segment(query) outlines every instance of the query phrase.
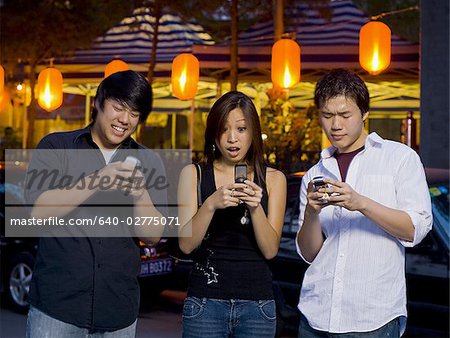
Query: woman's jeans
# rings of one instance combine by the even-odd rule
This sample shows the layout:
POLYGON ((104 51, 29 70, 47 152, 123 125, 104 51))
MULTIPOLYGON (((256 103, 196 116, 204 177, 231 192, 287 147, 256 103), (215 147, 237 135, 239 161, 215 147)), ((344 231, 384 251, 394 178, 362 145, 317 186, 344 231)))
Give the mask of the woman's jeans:
POLYGON ((66 323, 51 317, 31 306, 30 307, 27 320, 26 337, 29 338, 135 338, 137 320, 128 327, 114 331, 101 331, 91 332, 87 329, 78 327, 72 324, 66 323))
POLYGON ((229 337, 240 338, 274 338, 276 329, 276 310, 274 300, 261 300, 257 301, 245 300, 224 300, 204 298, 188 297, 185 301, 183 309, 183 338, 225 338, 229 337))

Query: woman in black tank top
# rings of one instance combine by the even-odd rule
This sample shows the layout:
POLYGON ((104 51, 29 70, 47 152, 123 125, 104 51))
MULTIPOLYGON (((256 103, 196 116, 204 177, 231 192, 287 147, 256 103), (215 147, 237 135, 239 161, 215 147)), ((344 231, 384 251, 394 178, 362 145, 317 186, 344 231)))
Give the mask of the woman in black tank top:
POLYGON ((187 254, 196 252, 189 282, 188 295, 183 308, 183 337, 275 337, 276 315, 272 289, 272 277, 267 261, 276 256, 281 236, 286 200, 286 178, 280 171, 265 167, 260 123, 255 107, 249 97, 240 92, 232 91, 218 99, 209 112, 205 134, 205 159, 201 166, 201 208, 197 204, 197 189, 196 170, 193 165, 184 168, 181 174, 178 195, 179 214, 183 226, 179 240, 180 249, 187 254), (247 165, 247 179, 240 183, 235 182, 235 168, 236 164, 247 165))

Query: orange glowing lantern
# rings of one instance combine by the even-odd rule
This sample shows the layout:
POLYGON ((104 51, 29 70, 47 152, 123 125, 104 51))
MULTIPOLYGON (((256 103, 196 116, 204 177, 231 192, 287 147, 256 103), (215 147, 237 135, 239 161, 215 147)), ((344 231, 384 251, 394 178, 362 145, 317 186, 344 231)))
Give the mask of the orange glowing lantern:
POLYGON ((171 81, 172 87, 172 91, 173 95, 179 99, 186 100, 194 98, 197 92, 197 87, 199 79, 199 61, 195 56, 191 54, 184 53, 179 55, 173 60, 172 67, 171 81))
POLYGON ((0 64, 0 98, 3 94, 4 90, 4 69, 0 64))
POLYGON ((47 111, 52 111, 58 108, 62 105, 63 99, 63 80, 61 72, 55 68, 51 67, 41 71, 38 77, 38 105, 47 111))
POLYGON ((363 26, 360 31, 359 42, 359 60, 361 67, 373 75, 377 75, 389 67, 391 56, 391 31, 387 25, 378 21, 371 21, 363 26))
POLYGON ((274 44, 272 48, 271 77, 273 84, 278 87, 286 89, 291 88, 297 84, 300 80, 300 47, 297 42, 291 39, 281 39, 274 44))
POLYGON ((3 112, 10 108, 11 102, 11 96, 10 91, 8 88, 4 88, 4 89, 1 95, 0 96, 0 112, 3 112))
POLYGON ((117 72, 129 70, 129 67, 127 63, 119 59, 116 59, 110 62, 105 66, 104 77, 105 78, 111 75, 112 74, 117 72))

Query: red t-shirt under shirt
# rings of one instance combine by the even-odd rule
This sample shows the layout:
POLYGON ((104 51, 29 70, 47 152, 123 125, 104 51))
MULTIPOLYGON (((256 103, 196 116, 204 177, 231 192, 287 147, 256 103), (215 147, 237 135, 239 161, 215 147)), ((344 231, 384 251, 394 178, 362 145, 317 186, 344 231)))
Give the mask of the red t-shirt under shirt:
POLYGON ((343 182, 345 182, 348 169, 351 162, 355 155, 362 151, 364 149, 364 145, 362 147, 358 149, 351 152, 345 153, 340 153, 336 151, 333 156, 336 158, 341 176, 343 182))

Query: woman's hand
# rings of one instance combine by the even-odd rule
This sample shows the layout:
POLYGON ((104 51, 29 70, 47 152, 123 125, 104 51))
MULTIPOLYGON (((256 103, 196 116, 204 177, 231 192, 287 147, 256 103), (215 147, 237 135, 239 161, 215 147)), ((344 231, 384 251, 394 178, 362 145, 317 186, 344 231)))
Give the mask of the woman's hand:
POLYGON ((232 183, 219 187, 208 199, 211 206, 214 210, 219 209, 223 209, 225 208, 239 205, 240 201, 239 196, 239 191, 244 189, 246 185, 242 183, 232 183))
POLYGON ((250 208, 256 208, 260 204, 262 197, 262 188, 253 182, 249 180, 245 180, 244 183, 244 187, 240 189, 236 190, 235 196, 240 200, 244 202, 250 208))

